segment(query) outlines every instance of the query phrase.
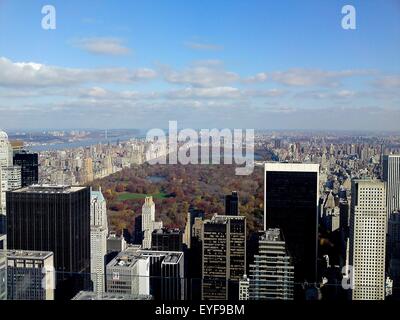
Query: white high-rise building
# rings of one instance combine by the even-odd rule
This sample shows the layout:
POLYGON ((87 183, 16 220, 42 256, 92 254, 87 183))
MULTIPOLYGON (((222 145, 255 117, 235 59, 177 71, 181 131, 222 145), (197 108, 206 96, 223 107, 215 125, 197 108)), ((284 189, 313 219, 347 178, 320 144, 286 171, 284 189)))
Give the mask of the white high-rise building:
POLYGON ((294 268, 292 260, 287 251, 287 247, 285 241, 280 229, 269 229, 260 236, 258 252, 254 257, 254 261, 249 268, 249 300, 293 300, 294 294, 294 268))
POLYGON ((350 275, 353 281, 352 300, 383 300, 385 297, 385 261, 387 220, 386 201, 386 190, 384 182, 377 180, 352 180, 352 187, 351 209, 350 226, 350 237, 349 241, 350 247, 349 257, 352 268, 350 275))
POLYGON ((21 168, 18 166, 13 166, 13 162, 12 149, 10 142, 9 144, 8 136, 5 132, 0 130, 0 233, 6 234, 5 226, 6 204, 6 192, 15 190, 21 188, 21 168))
POLYGON ((400 211, 400 155, 385 155, 383 158, 383 179, 386 183, 387 193, 387 201, 386 203, 387 209, 388 220, 392 212, 400 211))
POLYGON ((150 293, 150 258, 139 253, 138 254, 137 248, 128 248, 117 255, 112 261, 108 263, 106 268, 107 276, 107 292, 110 293, 126 294, 136 296, 148 296, 150 293))
POLYGON ((91 267, 91 279, 93 283, 93 291, 99 294, 105 293, 105 257, 107 253, 107 246, 108 228, 107 215, 106 202, 100 188, 100 191, 91 191, 91 267))
POLYGON ((8 135, 3 131, 0 130, 0 167, 6 167, 11 166, 13 165, 12 156, 12 148, 10 144, 8 139, 8 135))
POLYGON ((6 215, 6 202, 5 195, 8 190, 8 182, 7 175, 2 168, 6 168, 12 165, 12 149, 8 139, 8 135, 3 131, 0 130, 0 214, 6 215))
POLYGON ((163 225, 161 221, 155 221, 155 204, 151 196, 145 198, 145 202, 142 207, 142 231, 143 235, 142 248, 145 249, 151 249, 152 237, 152 232, 157 229, 161 229, 163 225))

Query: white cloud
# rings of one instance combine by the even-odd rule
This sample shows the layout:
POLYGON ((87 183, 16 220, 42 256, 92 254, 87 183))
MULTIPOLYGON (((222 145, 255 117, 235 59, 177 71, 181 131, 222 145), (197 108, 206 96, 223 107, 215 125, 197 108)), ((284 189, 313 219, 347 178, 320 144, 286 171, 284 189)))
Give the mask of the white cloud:
POLYGON ((73 85, 90 82, 97 83, 130 83, 142 80, 154 79, 158 75, 154 70, 145 68, 134 70, 124 68, 83 69, 73 68, 68 68, 52 66, 30 62, 13 62, 5 57, 0 57, 0 86, 13 86, 18 87, 22 86, 41 87, 49 87, 73 85))
POLYGON ((384 88, 390 89, 393 88, 400 88, 400 75, 386 75, 388 76, 383 76, 376 79, 375 80, 373 84, 379 87, 384 88))
POLYGON ((219 45, 207 43, 195 42, 186 42, 185 45, 187 47, 195 50, 210 51, 218 51, 223 49, 223 47, 219 45))
POLYGON ((243 80, 244 83, 252 83, 265 82, 268 78, 267 74, 264 72, 260 72, 262 73, 257 73, 256 75, 248 77, 243 80))
POLYGON ((93 54, 108 55, 115 55, 113 56, 122 55, 127 55, 132 51, 128 47, 124 46, 121 39, 113 38, 84 38, 74 41, 73 40, 73 44, 81 49, 93 54))
POLYGON ((286 71, 279 71, 271 73, 271 79, 276 82, 286 85, 293 86, 323 86, 334 87, 339 85, 342 79, 356 76, 367 75, 371 72, 367 70, 351 70, 333 71, 329 71, 317 69, 305 69, 297 68, 295 69, 290 69, 286 71))
POLYGON ((171 91, 166 93, 167 97, 176 99, 187 98, 236 98, 240 96, 240 90, 236 88, 232 87, 223 87, 201 88, 193 88, 189 87, 184 89, 171 91))
POLYGON ((211 64, 209 59, 204 62, 197 62, 185 69, 178 71, 167 67, 163 67, 163 72, 164 78, 167 82, 177 84, 182 84, 191 85, 197 87, 213 87, 224 86, 230 83, 237 82, 240 78, 237 73, 231 72, 224 70, 223 66, 215 60, 211 60, 211 64))

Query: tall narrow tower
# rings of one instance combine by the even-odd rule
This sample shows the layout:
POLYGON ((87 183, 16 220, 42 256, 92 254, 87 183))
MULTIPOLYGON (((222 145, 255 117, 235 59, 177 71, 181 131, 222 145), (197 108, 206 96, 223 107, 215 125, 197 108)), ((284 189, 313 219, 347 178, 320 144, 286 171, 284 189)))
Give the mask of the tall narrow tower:
POLYGON ((308 281, 314 283, 317 281, 317 256, 318 234, 318 211, 319 189, 319 164, 288 163, 265 163, 264 201, 264 231, 270 228, 279 228, 285 236, 286 245, 293 259, 295 281, 300 282, 308 281))
POLYGON ((387 185, 387 196, 386 203, 388 220, 392 212, 400 211, 400 155, 385 155, 383 158, 383 179, 387 185))
POLYGON ((354 288, 352 292, 352 300, 383 300, 385 297, 385 255, 387 220, 386 209, 386 192, 384 182, 376 180, 353 180, 352 185, 351 211, 350 224, 350 250, 349 255, 350 265, 353 269, 351 274, 353 281, 354 288))
POLYGON ((142 207, 142 230, 143 234, 142 249, 151 249, 152 237, 152 232, 157 229, 162 229, 162 222, 155 222, 155 204, 152 197, 145 197, 145 201, 142 207))

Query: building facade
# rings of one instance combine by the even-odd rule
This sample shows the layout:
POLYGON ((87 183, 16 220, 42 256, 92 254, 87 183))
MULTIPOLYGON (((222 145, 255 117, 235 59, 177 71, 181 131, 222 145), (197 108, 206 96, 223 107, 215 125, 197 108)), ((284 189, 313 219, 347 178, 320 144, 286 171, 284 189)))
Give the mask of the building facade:
POLYGON ((150 295, 150 260, 149 258, 138 253, 137 250, 131 250, 127 249, 118 254, 112 261, 107 264, 106 271, 106 289, 107 293, 122 294, 135 296, 146 295, 150 295))
POLYGON ((383 180, 386 182, 387 194, 386 204, 388 213, 387 214, 389 219, 391 213, 396 211, 400 211, 400 155, 384 155, 383 158, 383 180))
POLYGON ((7 296, 8 300, 54 300, 55 278, 53 253, 51 252, 32 251, 20 250, 7 250, 7 296))
POLYGON ((105 292, 105 272, 107 249, 108 226, 106 202, 100 188, 100 191, 91 191, 91 218, 90 216, 91 232, 90 254, 91 258, 91 280, 93 284, 93 291, 99 293, 99 294, 105 292))
POLYGON ((155 221, 155 204, 153 201, 152 197, 146 197, 144 203, 142 207, 142 231, 143 235, 142 246, 143 249, 151 249, 152 241, 152 232, 157 229, 162 229, 162 222, 155 221))
POLYGON ((214 215, 211 220, 204 220, 202 240, 203 238, 202 255, 202 300, 219 300, 238 299, 238 289, 239 281, 246 272, 246 219, 242 216, 222 216, 214 215))
POLYGON ((181 231, 178 229, 171 229, 164 228, 158 229, 153 231, 152 236, 152 241, 151 250, 160 251, 183 251, 183 244, 182 240, 183 236, 181 231))
POLYGON ((239 199, 237 191, 232 191, 231 195, 226 195, 225 198, 225 215, 229 215, 238 216, 239 214, 239 199))
POLYGON ((294 267, 291 261, 292 260, 287 251, 286 244, 280 229, 269 229, 260 236, 258 248, 258 252, 254 258, 254 262, 249 267, 249 300, 293 300, 294 296, 294 267))
POLYGON ((21 167, 21 186, 24 187, 35 184, 38 184, 39 179, 38 166, 38 153, 18 152, 13 155, 13 162, 14 166, 18 166, 21 167))
POLYGON ((386 190, 384 182, 376 180, 353 180, 352 184, 352 188, 350 224, 350 238, 349 265, 353 267, 351 274, 353 281, 352 300, 383 300, 385 297, 385 264, 387 219, 386 198, 386 190))
POLYGON ((264 172, 265 176, 264 185, 264 228, 265 232, 269 228, 279 228, 285 236, 286 245, 292 257, 295 269, 295 281, 300 282, 308 281, 314 283, 317 281, 317 257, 318 235, 318 223, 319 181, 319 164, 287 163, 266 163, 264 172))
POLYGON ((7 254, 6 248, 7 250, 6 235, 4 234, 0 234, 0 300, 6 300, 7 298, 7 261, 6 252, 7 254))
POLYGON ((37 185, 27 187, 7 193, 7 241, 8 249, 40 251, 50 251, 54 253, 54 264, 57 274, 57 285, 55 295, 56 299, 69 299, 88 285, 90 272, 90 187, 80 187, 37 185))

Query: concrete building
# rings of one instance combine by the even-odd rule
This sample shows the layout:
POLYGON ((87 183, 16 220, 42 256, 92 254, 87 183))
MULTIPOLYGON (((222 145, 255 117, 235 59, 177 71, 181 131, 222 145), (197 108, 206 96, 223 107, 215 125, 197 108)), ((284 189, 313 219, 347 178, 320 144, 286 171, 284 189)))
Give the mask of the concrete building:
POLYGON ((105 292, 105 272, 107 249, 108 226, 106 202, 100 188, 100 191, 91 191, 91 219, 90 217, 91 225, 91 278, 93 285, 93 291, 99 293, 99 294, 105 292))
POLYGON ((7 250, 7 300, 53 300, 54 298, 55 281, 54 260, 53 253, 51 252, 32 251, 22 250, 7 250))
POLYGON ((219 300, 238 299, 238 292, 239 281, 246 272, 246 220, 244 216, 224 216, 214 215, 211 220, 204 220, 202 240, 203 238, 202 255, 202 300, 219 300))
POLYGON ((376 180, 353 180, 352 187, 350 226, 350 235, 349 242, 350 246, 349 257, 349 265, 352 266, 352 276, 354 288, 352 291, 352 300, 383 300, 385 297, 385 263, 387 219, 386 198, 386 190, 384 182, 376 180))
POLYGON ((139 295, 139 296, 124 294, 110 293, 106 292, 101 294, 99 294, 89 291, 80 291, 76 296, 71 299, 74 300, 152 300, 152 296, 148 295, 139 295))
POLYGON ((340 209, 338 205, 336 205, 335 197, 333 195, 331 191, 329 193, 325 195, 321 208, 322 212, 321 213, 321 221, 326 230, 330 232, 334 232, 340 228, 340 209))
POLYGON ((242 279, 239 282, 239 300, 249 300, 249 289, 250 281, 246 274, 244 275, 242 279))
POLYGON ((157 229, 163 228, 162 221, 159 222, 155 221, 155 204, 153 201, 152 197, 146 197, 145 202, 142 207, 142 231, 143 235, 142 248, 145 249, 151 249, 152 241, 152 232, 157 229))
POLYGON ((249 300, 293 300, 294 296, 294 268, 291 257, 289 256, 283 235, 279 229, 269 229, 260 236, 258 248, 258 252, 254 258, 254 262, 249 267, 249 300))
POLYGON ((154 298, 156 300, 185 300, 186 294, 186 288, 184 268, 185 263, 184 258, 184 253, 177 251, 166 251, 144 250, 138 249, 137 252, 142 255, 150 259, 150 293, 154 298))
POLYGON ((150 258, 141 254, 136 250, 131 250, 127 249, 120 253, 110 262, 106 265, 106 289, 107 293, 122 294, 135 296, 146 295, 150 295, 150 258))
POLYGON ((12 150, 11 145, 8 140, 8 136, 5 132, 0 130, 0 214, 6 215, 6 207, 5 192, 8 191, 8 184, 5 173, 2 175, 2 168, 4 168, 12 166, 12 150))
POLYGON ((386 183, 387 192, 387 196, 386 203, 388 220, 392 212, 400 211, 400 155, 383 155, 383 179, 386 183))
POLYGON ((194 208, 190 208, 187 214, 187 218, 183 238, 183 242, 189 250, 191 247, 193 238, 197 238, 201 237, 201 232, 198 234, 199 230, 202 231, 201 230, 202 226, 205 215, 205 213, 203 210, 199 210, 194 208), (201 225, 201 226, 200 230, 199 225, 201 225), (196 227, 193 226, 196 224, 196 227))

